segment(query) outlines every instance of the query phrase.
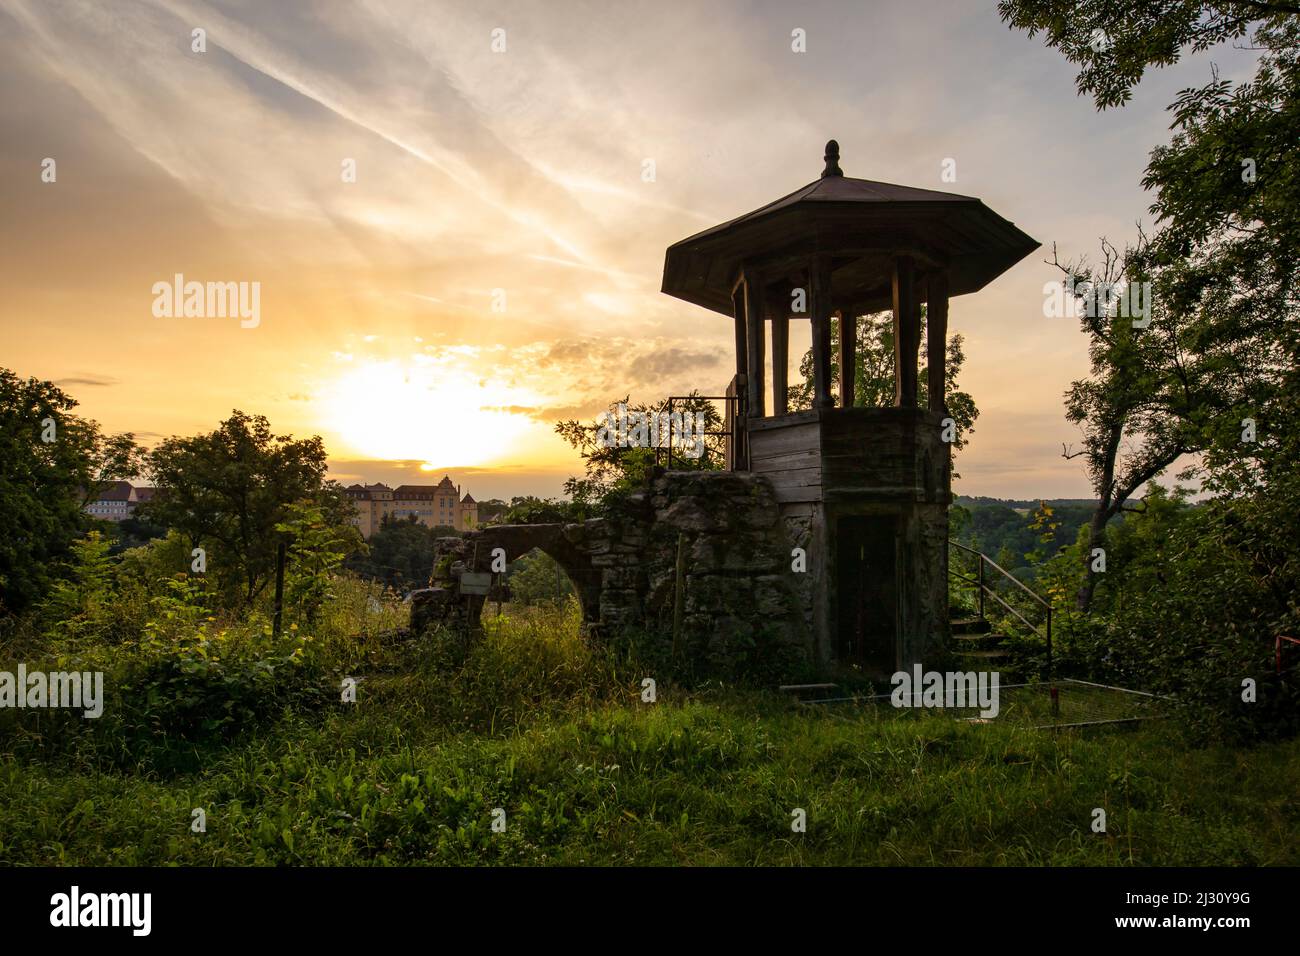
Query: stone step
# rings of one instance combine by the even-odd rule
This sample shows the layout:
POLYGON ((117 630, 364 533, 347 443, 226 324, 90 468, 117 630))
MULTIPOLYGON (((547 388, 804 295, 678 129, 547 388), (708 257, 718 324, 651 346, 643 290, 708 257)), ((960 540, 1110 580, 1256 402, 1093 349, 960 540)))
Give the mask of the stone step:
POLYGON ((986 644, 998 643, 1004 639, 1004 635, 990 632, 986 633, 962 634, 953 634, 954 641, 963 642, 963 645, 986 644))
POLYGON ((985 662, 1010 660, 1012 655, 1007 650, 1000 648, 991 648, 989 649, 959 650, 954 652, 957 657, 985 662))
POLYGON ((987 619, 975 618, 952 619, 950 623, 953 635, 986 633, 991 630, 991 624, 987 619))

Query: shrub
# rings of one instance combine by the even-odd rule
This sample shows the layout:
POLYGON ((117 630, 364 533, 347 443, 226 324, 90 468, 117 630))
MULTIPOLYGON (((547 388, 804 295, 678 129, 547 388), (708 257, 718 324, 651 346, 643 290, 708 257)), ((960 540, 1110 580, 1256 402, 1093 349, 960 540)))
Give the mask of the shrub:
MULTIPOLYGON (((1300 730, 1300 696, 1294 675, 1272 673, 1274 637, 1294 626, 1295 560, 1269 553, 1264 540, 1276 542, 1276 532, 1251 520, 1252 501, 1217 500, 1190 507, 1181 495, 1150 486, 1143 509, 1109 530, 1106 545, 1107 570, 1088 614, 1074 610, 1073 597, 1082 576, 1082 543, 1076 543, 1047 564, 1039 580, 1055 597, 1056 673, 1171 695, 1182 720, 1203 737, 1234 739, 1293 734, 1300 730), (1256 681, 1258 697, 1253 704, 1242 700, 1243 680, 1256 681)), ((1021 646, 1022 655, 1038 649, 1021 646)))

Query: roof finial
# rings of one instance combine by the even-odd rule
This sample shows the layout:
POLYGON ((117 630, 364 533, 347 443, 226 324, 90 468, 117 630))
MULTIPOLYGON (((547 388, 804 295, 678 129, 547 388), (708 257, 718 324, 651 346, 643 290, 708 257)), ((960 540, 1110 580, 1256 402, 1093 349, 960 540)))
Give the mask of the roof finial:
POLYGON ((826 164, 821 176, 823 178, 833 176, 843 176, 843 172, 839 165, 839 145, 836 140, 832 139, 827 142, 824 157, 826 164))

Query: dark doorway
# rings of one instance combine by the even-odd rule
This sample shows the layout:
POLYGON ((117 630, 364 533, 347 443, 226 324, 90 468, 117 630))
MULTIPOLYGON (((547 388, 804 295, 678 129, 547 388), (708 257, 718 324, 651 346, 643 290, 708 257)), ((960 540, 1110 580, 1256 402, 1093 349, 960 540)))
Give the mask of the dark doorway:
POLYGON ((896 667, 897 613, 896 539, 897 518, 893 516, 847 516, 839 519, 836 526, 838 621, 838 657, 841 662, 854 664, 873 674, 892 674, 896 667))

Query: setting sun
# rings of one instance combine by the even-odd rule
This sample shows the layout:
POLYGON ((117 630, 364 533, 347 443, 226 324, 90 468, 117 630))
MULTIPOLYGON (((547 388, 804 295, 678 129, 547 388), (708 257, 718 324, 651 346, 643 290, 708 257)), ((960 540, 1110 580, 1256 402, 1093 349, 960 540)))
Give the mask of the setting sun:
POLYGON ((532 424, 526 416, 499 409, 503 399, 465 371, 425 367, 395 360, 370 362, 345 370, 324 391, 321 404, 321 427, 337 436, 339 442, 357 454, 378 459, 426 461, 428 467, 460 467, 490 464, 506 456, 532 424))

